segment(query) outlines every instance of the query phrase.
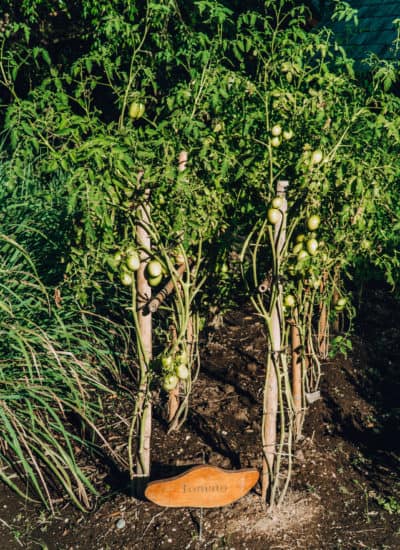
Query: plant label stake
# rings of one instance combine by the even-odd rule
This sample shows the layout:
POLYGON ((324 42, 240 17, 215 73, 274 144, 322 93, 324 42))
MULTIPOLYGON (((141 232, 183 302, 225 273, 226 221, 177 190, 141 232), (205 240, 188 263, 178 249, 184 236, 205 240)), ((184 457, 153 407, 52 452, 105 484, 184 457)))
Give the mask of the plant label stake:
POLYGON ((146 498, 161 506, 172 507, 211 508, 225 506, 239 499, 249 492, 258 481, 259 473, 257 469, 225 470, 211 465, 201 465, 191 468, 182 474, 166 479, 150 482, 147 486, 145 493, 146 498))

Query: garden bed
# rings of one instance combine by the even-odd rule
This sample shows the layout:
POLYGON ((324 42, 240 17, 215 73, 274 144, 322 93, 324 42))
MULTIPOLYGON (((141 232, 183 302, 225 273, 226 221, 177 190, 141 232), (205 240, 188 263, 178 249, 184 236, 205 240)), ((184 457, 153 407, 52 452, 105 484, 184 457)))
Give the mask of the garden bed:
MULTIPOLYGON (((3 487, 0 502, 0 548, 97 549, 181 549, 185 548, 244 549, 341 548, 395 549, 400 547, 400 454, 398 438, 399 430, 394 420, 396 411, 395 393, 400 380, 395 368, 399 360, 397 305, 385 294, 370 290, 375 306, 364 307, 353 343, 353 351, 349 360, 339 356, 323 365, 322 398, 309 406, 304 437, 295 449, 295 463, 291 488, 283 506, 273 514, 261 506, 258 488, 232 505, 219 509, 167 509, 130 497, 125 476, 98 460, 89 464, 101 495, 92 513, 82 514, 60 501, 55 518, 37 507, 23 503, 3 487), (383 375, 377 383, 377 366, 383 375), (376 396, 371 400, 372 386, 376 396)), ((203 368, 194 390, 189 420, 180 432, 167 435, 162 410, 157 410, 153 433, 152 476, 158 478, 176 474, 195 464, 209 463, 225 468, 260 467, 259 440, 263 374, 264 341, 263 326, 248 309, 227 314, 223 328, 209 332, 203 344, 203 368)), ((108 399, 112 445, 123 455, 126 445, 126 433, 131 405, 127 399, 108 399)))

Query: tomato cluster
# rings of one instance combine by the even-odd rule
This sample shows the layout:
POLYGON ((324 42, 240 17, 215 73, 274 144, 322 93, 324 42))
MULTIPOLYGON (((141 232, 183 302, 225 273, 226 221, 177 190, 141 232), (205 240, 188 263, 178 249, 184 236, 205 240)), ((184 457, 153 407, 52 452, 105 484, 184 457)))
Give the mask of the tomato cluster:
POLYGON ((189 378, 190 374, 189 364, 187 352, 183 350, 179 350, 173 353, 164 354, 161 358, 162 372, 163 377, 162 386, 165 391, 170 391, 175 389, 180 381, 185 381, 189 378))

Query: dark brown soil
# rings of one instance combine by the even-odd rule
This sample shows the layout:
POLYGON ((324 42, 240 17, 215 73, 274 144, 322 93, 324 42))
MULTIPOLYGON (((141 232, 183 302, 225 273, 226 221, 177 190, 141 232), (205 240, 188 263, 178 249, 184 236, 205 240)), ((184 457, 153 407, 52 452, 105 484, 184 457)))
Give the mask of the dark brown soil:
MULTIPOLYGON (((127 550, 184 549, 307 549, 400 549, 400 443, 399 432, 400 406, 398 398, 400 387, 400 315, 397 305, 387 293, 371 289, 367 307, 362 308, 350 359, 340 355, 323 365, 322 398, 308 407, 304 439, 296 446, 293 478, 287 499, 280 509, 271 512, 260 505, 259 488, 230 506, 218 509, 165 509, 129 496, 125 476, 97 459, 92 466, 102 495, 91 514, 81 514, 70 505, 60 504, 55 517, 35 506, 23 503, 3 487, 0 497, 0 549, 38 548, 43 549, 127 550), (125 525, 118 529, 117 521, 123 519, 125 525)), ((223 328, 209 332, 202 350, 202 371, 194 390, 189 418, 184 428, 178 433, 167 436, 162 411, 156 411, 153 436, 152 477, 156 479, 175 474, 194 464, 208 463, 227 468, 260 467, 260 417, 264 370, 265 340, 263 326, 248 309, 227 314, 223 328)), ((126 399, 109 401, 110 425, 114 431, 113 445, 123 457, 131 405, 126 399)))

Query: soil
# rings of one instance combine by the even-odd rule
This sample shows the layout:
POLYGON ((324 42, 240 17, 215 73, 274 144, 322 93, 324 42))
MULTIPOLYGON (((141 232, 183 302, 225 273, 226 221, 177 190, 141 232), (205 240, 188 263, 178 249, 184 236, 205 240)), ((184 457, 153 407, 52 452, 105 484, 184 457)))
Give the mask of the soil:
MULTIPOLYGON (((399 431, 400 405, 398 399, 400 387, 400 312, 397 304, 387 291, 377 288, 368 288, 368 300, 361 307, 353 341, 353 349, 348 358, 340 354, 322 365, 321 398, 309 406, 302 439, 294 449, 294 468, 291 486, 285 501, 279 509, 271 511, 261 505, 259 487, 238 501, 226 507, 206 510, 163 508, 130 495, 122 464, 113 467, 98 458, 89 464, 101 495, 91 513, 83 514, 61 500, 54 516, 39 507, 24 503, 3 486, 0 498, 0 549, 18 549, 22 548, 106 550, 207 549, 247 550, 282 549, 400 549, 400 444, 399 431)), ((260 415, 264 373, 265 339, 263 325, 249 309, 245 307, 228 314, 222 327, 209 331, 202 348, 202 370, 194 389, 189 417, 181 432, 167 435, 162 410, 155 410, 152 458, 152 479, 158 479, 176 474, 192 465, 206 463, 230 469, 245 467, 260 467, 260 415)), ((125 399, 110 399, 108 405, 113 447, 122 455, 125 448, 131 402, 125 399)))

